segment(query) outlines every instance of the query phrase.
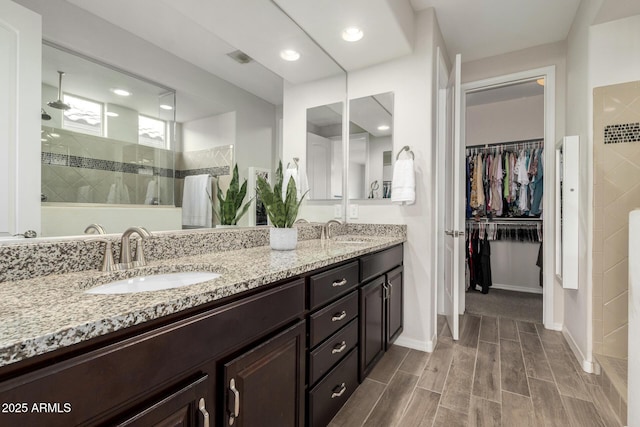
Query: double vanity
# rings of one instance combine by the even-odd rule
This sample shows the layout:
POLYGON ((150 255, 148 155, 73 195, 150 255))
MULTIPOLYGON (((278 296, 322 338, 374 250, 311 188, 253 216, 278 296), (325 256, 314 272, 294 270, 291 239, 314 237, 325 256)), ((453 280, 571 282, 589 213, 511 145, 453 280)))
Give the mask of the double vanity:
POLYGON ((320 239, 321 227, 313 224, 299 227, 299 241, 296 251, 272 251, 267 245, 267 228, 157 233, 143 241, 148 265, 123 271, 100 272, 102 244, 77 240, 0 247, 5 262, 0 291, 0 425, 81 425, 326 426, 402 330, 403 268, 403 243, 406 239, 406 226, 350 224, 336 227, 336 237, 320 239), (140 292, 140 284, 161 283, 159 289, 140 292), (173 287, 176 274, 192 283, 173 287))

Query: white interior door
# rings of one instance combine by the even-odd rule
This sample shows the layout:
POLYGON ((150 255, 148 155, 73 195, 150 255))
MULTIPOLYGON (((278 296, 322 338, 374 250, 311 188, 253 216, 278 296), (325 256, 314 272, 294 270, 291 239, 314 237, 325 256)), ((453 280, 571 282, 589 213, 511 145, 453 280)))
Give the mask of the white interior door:
POLYGON ((40 179, 41 175, 40 156, 41 146, 40 137, 41 69, 41 17, 33 12, 11 1, 0 1, 0 95, 0 166, 0 238, 31 230, 40 233, 40 179))
POLYGON ((454 340, 459 339, 459 303, 461 284, 464 280, 464 230, 463 199, 461 189, 464 171, 462 167, 464 155, 461 144, 461 90, 460 86, 461 74, 461 55, 457 54, 455 59, 455 63, 451 73, 447 90, 447 115, 445 161, 445 185, 444 252, 444 312, 454 340))

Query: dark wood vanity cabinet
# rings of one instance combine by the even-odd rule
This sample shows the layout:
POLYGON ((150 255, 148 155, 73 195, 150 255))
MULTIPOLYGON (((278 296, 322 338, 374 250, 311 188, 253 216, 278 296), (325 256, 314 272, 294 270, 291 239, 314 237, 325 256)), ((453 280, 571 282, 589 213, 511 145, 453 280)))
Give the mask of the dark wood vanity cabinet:
POLYGON ((360 347, 359 380, 363 381, 389 347, 403 331, 403 269, 402 265, 403 259, 402 246, 400 245, 380 252, 362 257, 360 266, 361 276, 363 283, 359 290, 360 314, 360 347))
POLYGON ((275 427, 286 426, 304 426, 304 401, 305 332, 305 322, 301 321, 260 345, 252 348, 224 364, 224 400, 227 409, 222 413, 222 426, 271 426, 275 427))
POLYGON ((23 361, 0 370, 0 402, 27 405, 21 413, 0 413, 0 425, 33 426, 117 425, 122 426, 326 426, 402 330, 403 304, 402 244, 384 250, 237 296, 186 313, 156 320, 91 341, 23 361))
MULTIPOLYGON (((0 384, 0 402, 27 403, 28 412, 10 414, 0 413, 0 425, 33 426, 118 425, 186 425, 207 426, 200 402, 209 415, 209 425, 221 425, 215 420, 222 420, 226 406, 222 401, 225 386, 218 373, 226 363, 243 353, 247 357, 238 359, 238 366, 252 358, 252 354, 263 355, 262 362, 296 375, 300 384, 304 384, 304 332, 305 294, 304 279, 297 279, 283 284, 271 286, 262 291, 161 326, 157 326, 112 343, 65 356, 57 354, 49 361, 20 375, 1 379, 0 384), (47 412, 37 412, 31 408, 34 403, 51 403, 47 412)), ((261 370, 262 376, 242 373, 251 384, 251 390, 269 393, 277 377, 267 370, 261 370)), ((296 420, 301 419, 301 407, 295 409, 296 420)), ((292 412, 293 404, 289 404, 281 410, 292 412)), ((244 404, 251 408, 254 404, 248 401, 244 404)), ((247 393, 249 400, 254 395, 247 393)), ((296 421, 291 426, 301 425, 296 421)))

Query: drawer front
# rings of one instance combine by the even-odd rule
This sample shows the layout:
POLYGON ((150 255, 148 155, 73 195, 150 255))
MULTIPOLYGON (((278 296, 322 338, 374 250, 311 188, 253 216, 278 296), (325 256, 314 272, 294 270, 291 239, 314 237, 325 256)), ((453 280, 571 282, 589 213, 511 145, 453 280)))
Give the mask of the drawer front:
POLYGON ((356 347, 358 342, 358 320, 353 320, 344 328, 331 337, 324 343, 310 353, 309 362, 309 383, 311 386, 351 351, 350 350, 356 347))
POLYGON ((357 350, 353 349, 350 354, 319 383, 309 393, 309 425, 321 427, 327 426, 334 416, 345 403, 358 386, 357 377, 357 350))
POLYGON ((403 260, 403 245, 398 245, 391 248, 369 255, 363 256, 360 260, 360 281, 364 282, 390 270, 391 269, 402 264, 403 260))
POLYGON ((355 291, 321 310, 315 313, 310 316, 310 339, 309 348, 314 347, 336 331, 344 326, 357 316, 358 312, 358 293, 355 291))
POLYGON ((359 271, 358 266, 358 262, 355 261, 343 266, 334 268, 325 272, 311 276, 309 280, 310 309, 314 309, 319 306, 330 301, 354 288, 358 283, 359 271))

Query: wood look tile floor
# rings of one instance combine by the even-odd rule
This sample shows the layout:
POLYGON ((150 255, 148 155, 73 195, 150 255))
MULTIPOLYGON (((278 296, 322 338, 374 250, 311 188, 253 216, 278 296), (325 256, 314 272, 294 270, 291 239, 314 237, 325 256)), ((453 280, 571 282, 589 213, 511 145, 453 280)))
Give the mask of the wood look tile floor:
POLYGON ((331 422, 330 427, 378 426, 383 427, 399 426, 442 427, 468 426, 541 427, 556 426, 563 427, 620 426, 602 392, 595 375, 587 374, 582 370, 561 333, 544 329, 543 325, 509 319, 465 314, 461 319, 459 341, 453 341, 444 317, 438 317, 439 340, 433 353, 426 353, 393 345, 331 422))

